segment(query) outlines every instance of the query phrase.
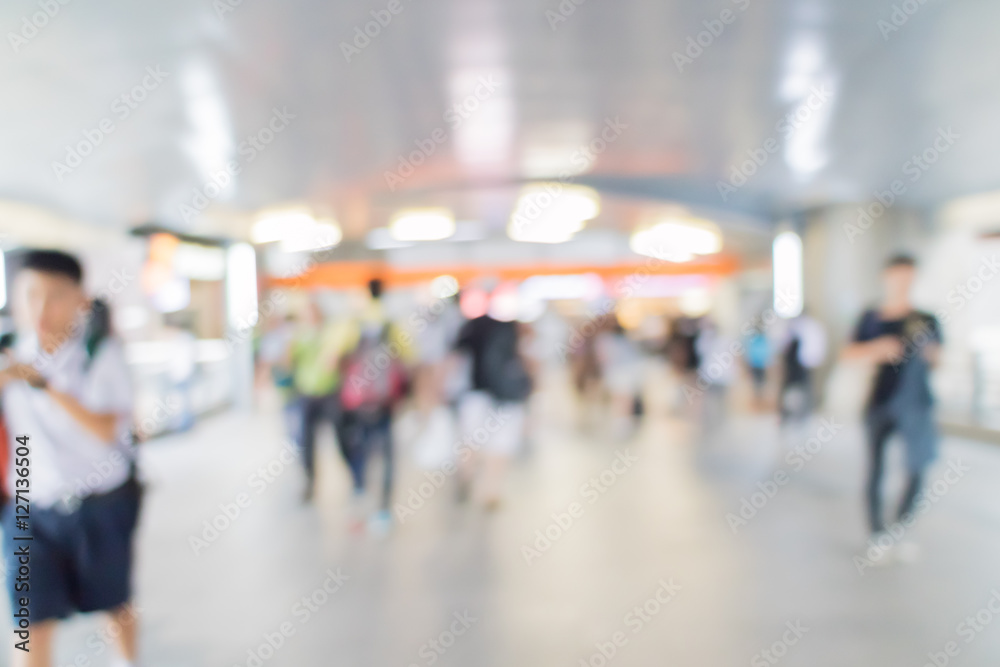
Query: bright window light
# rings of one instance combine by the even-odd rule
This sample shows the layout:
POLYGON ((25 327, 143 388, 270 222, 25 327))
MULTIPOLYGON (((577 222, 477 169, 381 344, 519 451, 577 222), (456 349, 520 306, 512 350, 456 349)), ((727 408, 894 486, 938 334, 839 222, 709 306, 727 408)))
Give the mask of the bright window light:
POLYGON ((674 262, 684 262, 692 260, 695 256, 718 253, 722 247, 722 235, 711 222, 698 220, 682 221, 669 220, 634 232, 630 239, 630 248, 638 254, 674 262))
POLYGON ((798 316, 803 310, 803 268, 802 245, 800 237, 795 232, 787 231, 778 234, 773 243, 773 272, 774 310, 781 318, 792 318, 798 316))
POLYGON ((596 191, 583 186, 569 186, 558 183, 543 183, 527 186, 522 190, 508 225, 508 236, 515 241, 541 243, 561 243, 567 241, 584 228, 586 222, 600 214, 600 198, 596 191))
POLYGON ((394 216, 389 226, 390 234, 396 241, 431 241, 447 239, 455 233, 456 226, 452 212, 448 209, 440 208, 438 209, 414 209, 400 212, 394 216))
POLYGON ((244 243, 231 245, 227 252, 227 268, 226 285, 228 321, 231 327, 237 328, 250 319, 257 311, 257 276, 255 251, 251 245, 244 243))

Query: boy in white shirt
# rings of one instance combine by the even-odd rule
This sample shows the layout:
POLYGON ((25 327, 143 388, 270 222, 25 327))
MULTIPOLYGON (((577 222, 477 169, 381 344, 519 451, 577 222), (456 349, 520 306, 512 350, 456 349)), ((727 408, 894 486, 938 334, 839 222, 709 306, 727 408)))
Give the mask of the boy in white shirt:
POLYGON ((134 476, 132 437, 132 388, 121 342, 87 325, 90 308, 82 286, 82 270, 76 258, 58 251, 30 251, 23 256, 14 283, 14 310, 20 329, 13 347, 5 354, 6 368, 0 372, 0 392, 10 454, 2 519, 8 569, 15 569, 7 582, 15 615, 26 606, 30 622, 28 651, 14 647, 13 666, 52 667, 52 641, 57 622, 75 612, 109 612, 123 666, 134 665, 137 628, 131 598, 132 539, 138 519, 140 491, 134 476), (28 580, 19 588, 14 554, 26 544, 30 552, 28 580), (20 438, 26 437, 30 451, 28 471, 13 465, 20 438), (16 491, 24 493, 23 472, 28 472, 30 513, 27 518, 16 491))

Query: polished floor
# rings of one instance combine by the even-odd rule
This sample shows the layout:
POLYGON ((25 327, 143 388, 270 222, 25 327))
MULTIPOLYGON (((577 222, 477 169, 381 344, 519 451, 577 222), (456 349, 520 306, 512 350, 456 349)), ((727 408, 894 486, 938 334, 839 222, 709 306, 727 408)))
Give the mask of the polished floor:
MULTIPOLYGON (((940 493, 907 536, 922 547, 917 562, 867 568, 860 498, 863 451, 856 429, 848 425, 832 434, 816 423, 782 440, 771 416, 740 413, 698 438, 692 425, 671 415, 654 396, 641 430, 626 439, 607 435, 606 419, 574 417, 566 392, 552 386, 535 405, 533 446, 511 471, 505 504, 493 514, 455 503, 452 486, 422 490, 429 499, 385 538, 347 533, 347 479, 328 436, 319 462, 323 488, 313 507, 300 503, 302 477, 296 466, 281 463, 281 424, 275 414, 226 414, 200 423, 192 432, 147 443, 142 457, 149 488, 140 534, 138 585, 143 663, 147 667, 453 665, 467 667, 552 667, 558 665, 715 666, 779 664, 808 667, 920 667, 935 654, 963 667, 994 667, 1000 663, 1000 615, 987 610, 993 595, 1000 599, 1000 448, 951 438, 929 478, 940 493), (226 511, 236 517, 209 542, 204 527, 226 511), (817 452, 809 461, 785 453, 810 438, 817 452), (735 523, 744 498, 761 506, 745 525, 735 523), (270 482, 251 476, 270 464, 270 482), (960 624, 979 613, 978 631, 960 624), (774 496, 756 495, 759 481, 774 496)), ((58 665, 108 665, 95 618, 77 618, 60 634, 58 665)), ((403 502, 428 479, 403 450, 397 498, 403 502)))

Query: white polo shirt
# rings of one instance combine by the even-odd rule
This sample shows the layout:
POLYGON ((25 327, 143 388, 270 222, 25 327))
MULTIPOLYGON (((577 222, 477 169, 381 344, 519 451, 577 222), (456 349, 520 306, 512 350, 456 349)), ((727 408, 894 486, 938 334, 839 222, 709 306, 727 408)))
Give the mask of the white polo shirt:
MULTIPOLYGON (((35 335, 19 336, 12 354, 18 361, 32 365, 45 377, 52 388, 72 396, 90 412, 119 415, 114 444, 105 443, 81 425, 43 390, 33 388, 22 380, 9 382, 2 391, 2 404, 12 455, 16 446, 15 438, 28 435, 30 448, 30 502, 37 507, 71 506, 77 499, 114 490, 128 479, 132 458, 131 435, 133 399, 131 382, 122 342, 114 338, 103 339, 90 362, 81 336, 68 340, 51 357, 40 352, 35 335)), ((13 498, 15 475, 8 476, 8 492, 13 498)))

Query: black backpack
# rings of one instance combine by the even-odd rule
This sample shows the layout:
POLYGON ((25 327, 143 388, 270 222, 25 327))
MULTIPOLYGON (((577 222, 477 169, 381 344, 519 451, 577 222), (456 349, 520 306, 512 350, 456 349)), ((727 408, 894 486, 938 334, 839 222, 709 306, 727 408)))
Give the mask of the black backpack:
POLYGON ((518 349, 517 324, 504 322, 495 324, 482 352, 482 377, 487 391, 499 400, 519 402, 524 400, 531 394, 532 382, 518 349))

